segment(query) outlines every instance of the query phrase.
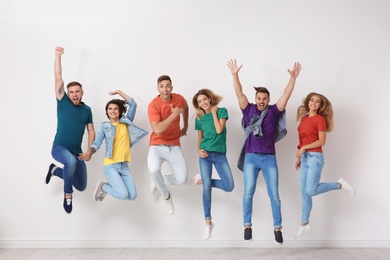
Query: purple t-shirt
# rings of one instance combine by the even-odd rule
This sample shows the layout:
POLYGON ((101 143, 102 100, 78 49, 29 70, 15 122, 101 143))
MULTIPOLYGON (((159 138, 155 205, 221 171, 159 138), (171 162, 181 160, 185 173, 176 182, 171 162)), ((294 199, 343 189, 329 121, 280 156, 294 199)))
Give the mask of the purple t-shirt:
MULTIPOLYGON (((264 118, 261 126, 263 135, 262 137, 257 137, 252 133, 248 137, 245 144, 245 153, 258 153, 275 154, 275 140, 274 142, 276 128, 278 123, 280 112, 275 104, 269 106, 267 113, 264 118)), ((263 111, 258 110, 256 105, 250 102, 247 107, 244 109, 242 111, 245 124, 245 128, 251 120, 252 115, 256 114, 260 115, 263 111)))

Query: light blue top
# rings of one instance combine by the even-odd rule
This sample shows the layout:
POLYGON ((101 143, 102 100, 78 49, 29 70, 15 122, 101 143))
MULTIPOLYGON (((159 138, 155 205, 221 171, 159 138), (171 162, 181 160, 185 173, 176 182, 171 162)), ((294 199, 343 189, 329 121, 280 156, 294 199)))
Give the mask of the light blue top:
MULTIPOLYGON (((137 126, 132 122, 134 120, 137 104, 131 97, 127 102, 129 106, 126 115, 120 118, 119 123, 123 123, 127 124, 130 137, 130 148, 134 145, 146 135, 149 133, 145 130, 137 126)), ((105 155, 106 158, 112 158, 113 143, 116 131, 116 126, 112 125, 110 121, 106 121, 101 123, 100 128, 95 139, 95 140, 91 146, 92 147, 97 150, 99 149, 104 139, 105 139, 106 150, 105 155)))

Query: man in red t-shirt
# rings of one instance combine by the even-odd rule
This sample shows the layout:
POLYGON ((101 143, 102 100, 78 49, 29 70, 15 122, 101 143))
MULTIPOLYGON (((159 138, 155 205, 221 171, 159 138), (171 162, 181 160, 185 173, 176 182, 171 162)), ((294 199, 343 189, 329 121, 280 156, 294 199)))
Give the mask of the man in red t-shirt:
POLYGON ((148 107, 148 115, 152 130, 149 146, 150 146, 147 160, 148 168, 152 178, 151 188, 151 194, 154 195, 157 188, 162 195, 167 206, 168 213, 172 215, 174 212, 174 207, 171 194, 168 190, 166 185, 181 185, 187 182, 188 175, 187 166, 180 144, 180 137, 186 135, 188 127, 188 106, 186 100, 180 95, 172 92, 173 87, 170 77, 166 75, 161 75, 157 81, 157 88, 159 95, 151 101, 148 107), (161 166, 164 161, 168 162, 172 170, 172 174, 166 175, 161 173, 161 166), (180 128, 180 115, 182 115, 183 121, 183 128, 180 128))

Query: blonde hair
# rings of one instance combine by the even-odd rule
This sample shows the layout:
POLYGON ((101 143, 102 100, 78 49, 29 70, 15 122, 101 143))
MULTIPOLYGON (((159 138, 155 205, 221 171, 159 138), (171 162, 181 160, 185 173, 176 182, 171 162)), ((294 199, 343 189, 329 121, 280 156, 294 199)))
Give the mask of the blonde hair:
POLYGON ((302 104, 298 107, 297 112, 296 120, 298 121, 304 116, 308 115, 309 111, 309 104, 310 100, 313 96, 317 96, 320 98, 321 102, 321 106, 318 110, 317 113, 321 115, 325 118, 326 122, 326 129, 327 133, 332 131, 334 126, 333 121, 333 111, 331 102, 327 99, 324 95, 313 92, 311 92, 302 100, 302 104))
POLYGON ((196 116, 198 119, 204 115, 205 113, 205 111, 201 108, 199 107, 197 99, 199 95, 204 95, 211 100, 210 103, 211 106, 217 106, 223 98, 222 97, 222 96, 216 94, 209 89, 201 89, 193 96, 192 101, 193 107, 195 108, 196 112, 196 116))

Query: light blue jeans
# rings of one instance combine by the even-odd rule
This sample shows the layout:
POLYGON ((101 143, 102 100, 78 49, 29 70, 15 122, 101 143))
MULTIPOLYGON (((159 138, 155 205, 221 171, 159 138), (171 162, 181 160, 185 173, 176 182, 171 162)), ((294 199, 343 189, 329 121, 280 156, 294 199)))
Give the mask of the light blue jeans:
POLYGON ((180 146, 158 145, 150 146, 147 160, 148 166, 149 171, 157 189, 159 190, 165 200, 169 198, 169 192, 166 185, 181 185, 187 183, 188 175, 187 166, 182 150, 180 146), (165 175, 162 174, 161 169, 163 162, 168 162, 172 170, 172 174, 165 175))
POLYGON ((66 148, 62 146, 53 146, 51 153, 53 158, 65 166, 62 169, 57 167, 53 174, 59 177, 64 180, 64 192, 68 194, 73 194, 73 187, 80 191, 84 191, 87 186, 87 172, 86 165, 84 161, 78 159, 79 155, 74 153, 70 151, 66 148))
POLYGON ((243 208, 244 226, 252 226, 251 218, 252 219, 253 196, 255 192, 256 188, 257 179, 260 171, 262 171, 267 189, 268 195, 270 199, 273 218, 274 228, 282 228, 281 205, 278 189, 278 170, 275 154, 245 153, 244 172, 244 185, 243 208))
POLYGON ((127 162, 120 162, 104 166, 104 173, 109 183, 102 186, 103 191, 107 193, 120 200, 132 200, 136 199, 137 195, 136 187, 129 169, 127 162))
POLYGON ((211 194, 212 188, 217 188, 222 190, 226 192, 231 192, 234 187, 234 183, 232 173, 228 162, 226 157, 226 153, 214 152, 208 152, 208 158, 203 158, 199 157, 200 174, 202 178, 203 194, 203 206, 204 210, 205 220, 211 220, 211 194), (212 179, 212 166, 213 164, 220 178, 221 179, 212 179))
POLYGON ((336 190, 340 189, 340 185, 338 182, 324 183, 320 183, 321 174, 324 164, 324 158, 323 153, 319 152, 306 152, 302 154, 300 172, 300 181, 302 197, 302 224, 306 224, 309 223, 310 214, 312 207, 312 197, 332 190, 336 190))

